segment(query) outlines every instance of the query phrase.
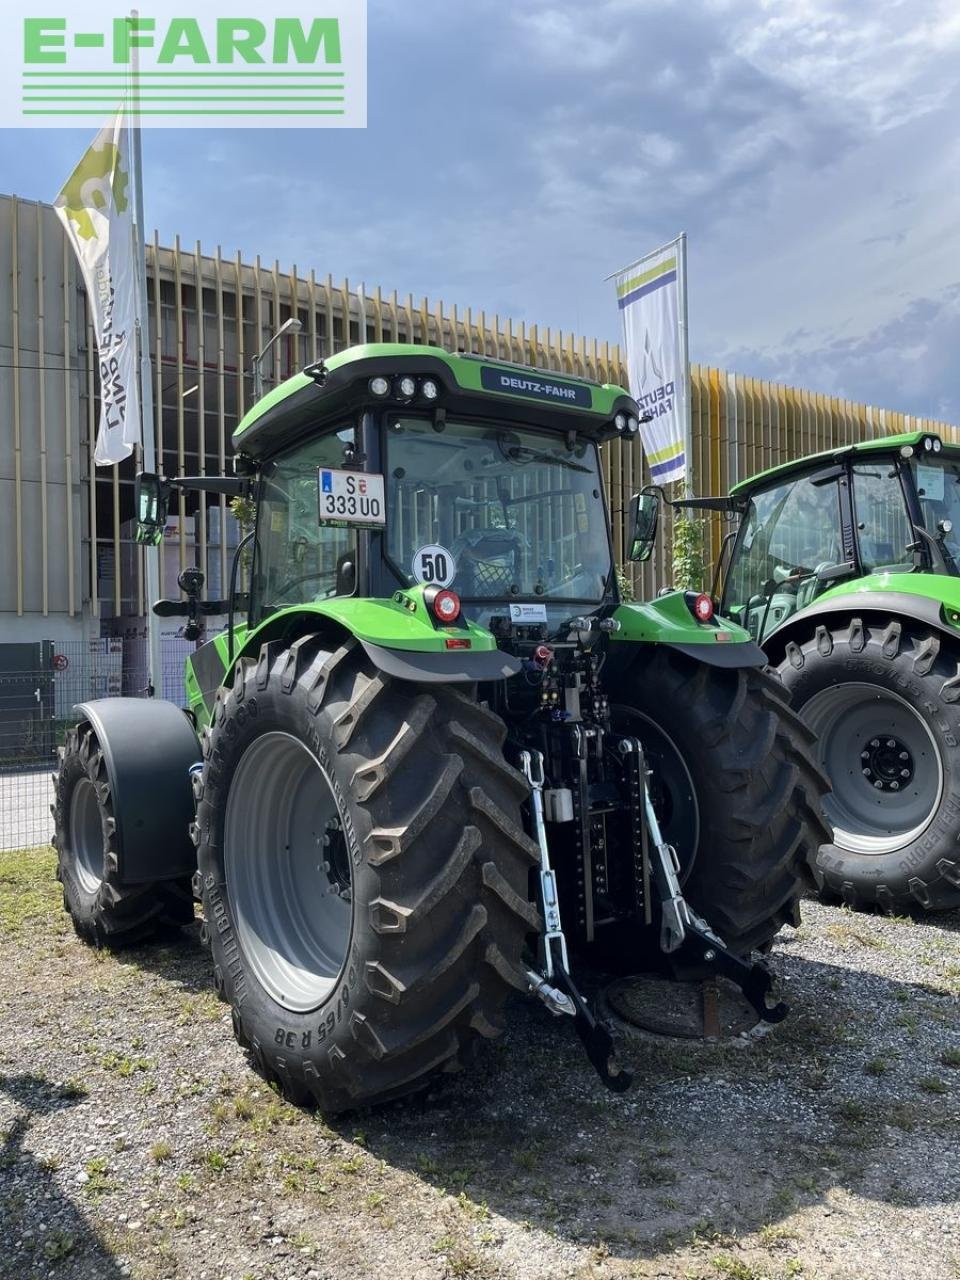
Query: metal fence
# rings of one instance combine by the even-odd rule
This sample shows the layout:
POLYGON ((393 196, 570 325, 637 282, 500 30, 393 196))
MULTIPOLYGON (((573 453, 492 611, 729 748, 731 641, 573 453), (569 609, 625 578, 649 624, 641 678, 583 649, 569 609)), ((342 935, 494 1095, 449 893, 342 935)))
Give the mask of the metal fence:
MULTIPOLYGON (((0 850, 24 848, 49 842, 53 828, 50 806, 53 798, 52 775, 58 765, 58 752, 68 726, 74 723, 73 707, 78 703, 107 696, 146 696, 145 638, 137 634, 85 643, 49 640, 27 643, 0 644, 0 850)), ((164 697, 183 702, 183 660, 194 645, 175 637, 164 639, 162 655, 164 697)))

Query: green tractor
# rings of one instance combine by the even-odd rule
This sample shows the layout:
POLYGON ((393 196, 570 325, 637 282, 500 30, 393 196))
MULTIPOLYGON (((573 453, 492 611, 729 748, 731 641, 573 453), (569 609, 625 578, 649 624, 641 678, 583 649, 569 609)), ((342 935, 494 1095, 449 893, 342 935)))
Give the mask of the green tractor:
POLYGON ((960 905, 960 542, 960 451, 929 432, 916 432, 846 446, 782 465, 735 486, 729 498, 700 503, 722 509, 737 523, 720 556, 721 590, 715 582, 721 613, 740 623, 762 646, 792 697, 792 704, 818 736, 818 759, 833 788, 824 806, 834 837, 820 848, 815 870, 822 889, 853 907, 871 903, 887 912, 946 909, 960 905))
MULTIPOLYGON (((532 995, 575 1028, 605 1084, 624 1089, 610 1034, 574 983, 574 958, 592 958, 604 971, 723 975, 738 985, 761 1017, 775 1022, 787 1012, 760 957, 784 922, 796 922, 810 854, 823 841, 822 776, 811 756, 812 735, 794 714, 747 631, 714 617, 709 597, 676 591, 648 604, 625 604, 619 595, 598 452, 603 442, 637 432, 637 405, 621 388, 424 346, 360 345, 308 368, 259 401, 234 432, 235 476, 137 480, 141 539, 158 539, 171 490, 225 493, 255 506, 255 526, 238 547, 228 601, 202 601, 200 572, 180 574, 186 599, 156 603, 198 635, 203 614, 228 613, 229 625, 187 660, 187 711, 162 700, 113 698, 80 705, 55 787, 56 844, 66 907, 83 939, 116 947, 190 921, 199 898, 217 991, 231 1005, 235 1033, 258 1069, 291 1099, 334 1112, 403 1095, 468 1061, 478 1042, 499 1034, 509 993, 532 995)), ((649 544, 657 506, 638 494, 625 514, 636 556, 649 544)))

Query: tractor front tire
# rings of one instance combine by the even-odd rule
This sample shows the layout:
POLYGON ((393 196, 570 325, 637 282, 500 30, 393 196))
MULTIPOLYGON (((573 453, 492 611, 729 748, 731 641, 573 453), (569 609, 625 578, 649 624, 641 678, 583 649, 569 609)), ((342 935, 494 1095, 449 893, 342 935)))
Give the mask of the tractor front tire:
POLYGON ((61 764, 55 779, 55 799, 51 809, 55 823, 54 845, 58 854, 57 878, 62 882, 64 908, 70 914, 77 936, 92 946, 116 949, 145 942, 159 931, 178 928, 194 921, 193 899, 188 877, 127 886, 119 877, 116 820, 105 760, 93 727, 83 723, 67 732, 61 764))
POLYGON ((834 789, 824 808, 834 828, 833 839, 822 843, 816 861, 816 876, 824 896, 841 898, 851 908, 872 904, 889 913, 944 910, 960 904, 960 646, 916 623, 853 617, 840 620, 825 619, 809 636, 788 643, 778 670, 795 708, 818 735, 818 755, 834 789))
POLYGON ((504 723, 453 686, 411 684, 381 674, 354 640, 333 652, 313 636, 264 645, 257 661, 241 659, 230 688, 222 690, 204 744, 204 763, 195 829, 203 904, 218 989, 232 1007, 235 1034, 260 1072, 296 1103, 314 1102, 329 1114, 402 1096, 465 1064, 478 1040, 500 1034, 502 1007, 511 989, 527 986, 520 957, 528 935, 539 928, 539 914, 528 898, 529 869, 537 862, 537 847, 523 832, 520 809, 529 787, 503 757, 504 723))
POLYGON ((799 898, 813 884, 809 864, 827 833, 820 804, 828 786, 813 757, 812 734, 788 706, 786 695, 776 678, 758 668, 728 669, 697 662, 664 647, 646 664, 633 667, 630 704, 615 708, 617 727, 639 736, 653 774, 651 785, 655 807, 661 809, 664 839, 676 846, 684 895, 735 953, 744 956, 755 950, 766 950, 784 924, 799 924, 799 898))

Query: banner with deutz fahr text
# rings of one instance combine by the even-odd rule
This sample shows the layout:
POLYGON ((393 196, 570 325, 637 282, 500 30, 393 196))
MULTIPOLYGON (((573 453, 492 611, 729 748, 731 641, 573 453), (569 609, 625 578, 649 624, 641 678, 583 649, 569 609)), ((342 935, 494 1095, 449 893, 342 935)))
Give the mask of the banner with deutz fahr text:
POLYGON ((619 308, 622 314, 631 392, 641 410, 641 434, 651 476, 654 482, 661 484, 683 479, 686 471, 683 393, 685 371, 682 367, 679 320, 682 301, 679 297, 678 284, 679 243, 675 242, 641 260, 615 277, 619 308), (642 420, 645 415, 652 415, 647 423, 642 420))
POLYGON ((129 134, 119 113, 113 123, 101 129, 55 200, 55 209, 78 260, 96 333, 101 394, 101 412, 95 452, 96 465, 114 464, 129 456, 140 437, 140 413, 137 381, 136 316, 136 263, 133 243, 132 194, 129 189, 129 134))

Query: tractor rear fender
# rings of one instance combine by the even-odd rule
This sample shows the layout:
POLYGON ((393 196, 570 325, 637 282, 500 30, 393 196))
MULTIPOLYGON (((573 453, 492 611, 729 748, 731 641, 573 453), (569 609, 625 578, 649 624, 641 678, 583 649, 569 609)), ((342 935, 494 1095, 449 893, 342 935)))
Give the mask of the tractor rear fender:
POLYGON ((114 697, 82 703, 74 708, 78 723, 91 725, 104 759, 115 819, 120 882, 128 885, 190 876, 195 869, 195 851, 188 832, 195 815, 189 768, 201 758, 199 739, 185 713, 174 703, 158 699, 114 697))
POLYGON ((689 644, 669 643, 665 647, 674 650, 709 666, 731 669, 765 667, 768 660, 763 650, 753 641, 728 644, 689 644))
POLYGON ((302 635, 316 633, 335 648, 354 635, 378 669, 394 677, 421 683, 469 683, 507 678, 521 671, 521 661, 497 649, 491 633, 469 622, 449 631, 437 630, 422 607, 422 588, 415 588, 403 594, 409 602, 405 607, 392 600, 337 599, 281 610, 248 635, 237 657, 257 658, 263 643, 279 640, 287 644, 302 635), (446 648, 448 639, 469 643, 469 648, 446 648))
POLYGON ((960 627, 953 626, 944 619, 942 602, 934 597, 901 591, 863 591, 853 590, 822 598, 789 618, 766 638, 764 647, 771 665, 777 665, 783 659, 788 643, 810 635, 820 621, 829 619, 832 624, 844 617, 867 617, 877 621, 908 620, 923 624, 956 642, 960 642, 960 627))

